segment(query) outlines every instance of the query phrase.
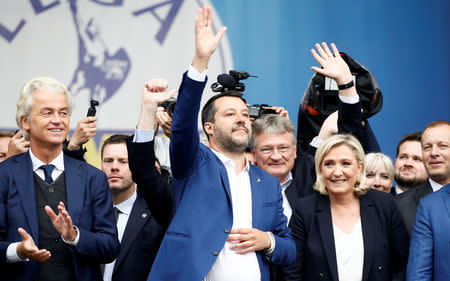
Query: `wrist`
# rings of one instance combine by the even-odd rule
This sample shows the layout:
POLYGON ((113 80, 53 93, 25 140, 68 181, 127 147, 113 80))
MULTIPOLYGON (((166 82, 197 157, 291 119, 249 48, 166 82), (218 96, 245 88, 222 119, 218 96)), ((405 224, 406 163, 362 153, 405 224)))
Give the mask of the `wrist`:
POLYGON ((69 141, 67 148, 68 150, 75 151, 80 149, 80 145, 75 145, 70 142, 69 141))
POLYGON ((17 256, 22 260, 26 259, 25 255, 21 253, 23 248, 23 243, 21 242, 20 241, 17 245, 16 252, 17 256))
POLYGON ((352 80, 353 82, 353 77, 351 73, 347 73, 349 74, 346 74, 341 77, 336 78, 336 81, 337 85, 342 85, 350 83, 352 80))
POLYGON ((195 68, 201 73, 208 68, 209 58, 210 57, 202 57, 204 58, 199 57, 196 55, 193 60, 192 65, 195 68))

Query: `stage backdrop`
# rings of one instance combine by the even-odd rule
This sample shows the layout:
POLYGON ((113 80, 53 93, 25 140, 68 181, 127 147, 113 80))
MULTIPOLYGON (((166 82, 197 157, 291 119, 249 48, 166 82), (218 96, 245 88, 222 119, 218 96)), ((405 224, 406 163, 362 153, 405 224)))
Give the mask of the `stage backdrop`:
POLYGON ((76 106, 71 119, 71 129, 75 128, 77 121, 85 117, 91 97, 99 100, 101 104, 98 110, 98 135, 88 145, 88 161, 99 166, 98 152, 101 140, 113 133, 133 131, 139 115, 141 88, 145 81, 155 77, 168 78, 171 89, 178 87, 182 74, 190 63, 194 50, 193 22, 197 9, 204 4, 213 6, 215 13, 213 21, 215 31, 224 24, 229 28, 209 67, 209 83, 206 97, 210 97, 209 85, 216 80, 217 75, 231 69, 241 69, 260 77, 246 81, 246 97, 249 103, 263 103, 287 107, 292 121, 297 122, 297 112, 307 84, 312 75, 310 66, 317 65, 309 52, 316 42, 335 42, 339 48, 367 67, 376 77, 384 96, 384 106, 380 113, 369 119, 383 151, 395 158, 395 146, 403 134, 421 130, 428 122, 439 119, 449 120, 449 17, 449 2, 436 0, 424 1, 334 1, 328 0, 308 1, 166 0, 162 1, 100 0, 18 0, 0 2, 0 77, 2 84, 0 130, 15 129, 15 105, 21 88, 26 81, 36 76, 51 76, 65 83, 73 93, 76 106))

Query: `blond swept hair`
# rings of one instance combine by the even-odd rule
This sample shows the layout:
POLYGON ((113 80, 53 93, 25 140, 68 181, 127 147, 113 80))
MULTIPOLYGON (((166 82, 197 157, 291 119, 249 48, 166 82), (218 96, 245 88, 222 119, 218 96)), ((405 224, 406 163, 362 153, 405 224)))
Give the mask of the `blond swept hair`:
POLYGON ((324 181, 322 172, 321 168, 323 160, 328 153, 333 148, 340 146, 346 146, 352 151, 353 155, 358 163, 362 165, 362 168, 359 174, 354 187, 354 193, 359 197, 366 193, 370 188, 364 184, 366 176, 365 161, 365 155, 362 147, 358 140, 353 136, 349 134, 337 134, 330 137, 326 140, 323 143, 317 150, 315 156, 315 168, 317 177, 316 181, 314 185, 314 189, 318 191, 324 195, 328 195, 328 191, 324 181))

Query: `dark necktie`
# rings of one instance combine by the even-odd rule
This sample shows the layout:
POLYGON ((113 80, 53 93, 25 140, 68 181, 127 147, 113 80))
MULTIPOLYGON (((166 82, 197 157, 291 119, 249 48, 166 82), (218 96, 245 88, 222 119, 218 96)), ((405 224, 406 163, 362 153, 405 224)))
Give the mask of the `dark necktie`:
POLYGON ((52 172, 55 166, 51 164, 47 164, 49 165, 43 165, 40 167, 44 172, 45 178, 45 182, 49 184, 51 184, 53 181, 52 176, 51 178, 52 172))
POLYGON ((121 212, 117 207, 114 207, 113 210, 114 210, 114 214, 116 219, 116 223, 118 221, 118 217, 121 212))

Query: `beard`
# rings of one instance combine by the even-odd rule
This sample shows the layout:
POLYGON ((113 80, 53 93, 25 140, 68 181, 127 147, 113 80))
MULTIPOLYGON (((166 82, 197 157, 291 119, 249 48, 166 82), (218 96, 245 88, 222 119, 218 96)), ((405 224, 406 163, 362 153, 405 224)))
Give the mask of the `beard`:
POLYGON ((405 188, 409 189, 417 186, 422 184, 427 181, 427 178, 423 179, 416 178, 410 179, 403 178, 399 173, 396 173, 394 178, 395 178, 396 183, 403 188, 405 188))
POLYGON ((229 152, 235 154, 243 154, 249 142, 249 129, 242 125, 238 125, 234 127, 233 127, 230 134, 228 134, 227 134, 223 131, 219 129, 215 126, 213 130, 218 144, 224 151, 229 152), (247 139, 244 141, 237 139, 233 138, 231 134, 233 132, 241 128, 245 129, 248 135, 247 139))

